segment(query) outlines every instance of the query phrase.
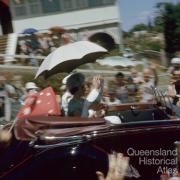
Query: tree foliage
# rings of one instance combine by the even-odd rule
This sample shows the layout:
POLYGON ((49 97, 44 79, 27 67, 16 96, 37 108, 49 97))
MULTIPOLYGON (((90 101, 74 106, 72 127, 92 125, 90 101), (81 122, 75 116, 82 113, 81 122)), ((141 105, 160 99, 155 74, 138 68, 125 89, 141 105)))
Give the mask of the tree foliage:
POLYGON ((180 50, 180 3, 172 4, 174 3, 159 3, 158 2, 157 7, 159 11, 159 15, 156 17, 156 21, 154 22, 161 24, 163 29, 165 40, 165 50, 167 54, 167 57, 170 59, 174 56, 175 52, 180 50))
POLYGON ((126 46, 132 49, 137 52, 140 51, 148 50, 152 50, 155 51, 160 52, 163 47, 164 47, 162 42, 158 40, 155 40, 151 38, 142 36, 143 37, 136 38, 132 38, 126 39, 126 46))
POLYGON ((143 31, 148 29, 148 26, 146 24, 142 23, 135 25, 130 31, 131 33, 137 31, 143 31))

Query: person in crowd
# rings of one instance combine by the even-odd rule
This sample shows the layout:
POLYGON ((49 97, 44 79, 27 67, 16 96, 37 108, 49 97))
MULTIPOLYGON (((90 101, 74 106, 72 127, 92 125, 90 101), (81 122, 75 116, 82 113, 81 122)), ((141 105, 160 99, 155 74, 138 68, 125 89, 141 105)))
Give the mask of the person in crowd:
POLYGON ((38 66, 38 60, 36 58, 37 54, 40 49, 40 44, 37 38, 37 35, 35 34, 33 34, 30 36, 29 47, 28 49, 29 53, 30 58, 31 56, 30 61, 30 65, 34 66, 38 66))
POLYGON ((21 39, 23 40, 21 40, 18 42, 20 54, 27 54, 28 52, 28 48, 25 40, 21 39))
POLYGON ((116 93, 116 86, 115 82, 111 80, 111 81, 108 82, 107 95, 103 97, 102 103, 103 103, 109 106, 110 105, 117 105, 121 104, 121 101, 117 98, 116 93))
POLYGON ((120 72, 115 75, 116 89, 116 94, 117 98, 122 102, 120 103, 127 103, 129 101, 128 96, 128 91, 127 87, 125 83, 125 77, 123 73, 120 72))
POLYGON ((12 81, 12 77, 13 77, 11 73, 7 72, 5 72, 3 76, 5 77, 5 85, 7 90, 8 88, 8 95, 10 99, 10 101, 13 101, 16 97, 16 92, 17 94, 16 89, 17 88, 13 85, 12 81))
POLYGON ((27 82, 25 85, 25 92, 23 96, 22 95, 21 99, 22 105, 27 97, 36 95, 39 90, 39 87, 33 82, 27 82))
POLYGON ((59 35, 57 33, 53 33, 52 36, 52 40, 54 47, 53 49, 60 47, 61 43, 59 35))
POLYGON ((173 103, 174 105, 179 107, 180 109, 180 80, 177 80, 174 84, 176 93, 173 99, 173 103))
POLYGON ((1 120, 3 120, 10 121, 11 119, 11 110, 12 98, 14 97, 15 93, 15 89, 11 84, 7 83, 6 84, 6 80, 5 75, 1 75, 0 78, 0 116, 1 120))
POLYGON ((128 98, 129 102, 135 102, 136 100, 137 93, 138 89, 138 86, 137 85, 131 77, 129 77, 128 76, 126 85, 128 92, 128 98))
POLYGON ((98 179, 99 180, 124 180, 125 178, 125 176, 129 166, 129 157, 124 156, 122 153, 112 153, 114 154, 110 154, 108 155, 109 163, 109 168, 106 178, 103 173, 99 171, 96 172, 98 179))
POLYGON ((180 64, 179 64, 175 66, 174 67, 174 68, 172 72, 172 75, 176 76, 180 76, 180 64))
POLYGON ((172 75, 176 75, 174 76, 179 75, 180 75, 180 58, 173 58, 171 61, 171 65, 169 69, 168 68, 168 73, 170 73, 172 75))
POLYGON ((153 88, 155 88, 156 87, 158 82, 158 78, 156 70, 156 66, 155 65, 151 65, 149 68, 145 68, 143 71, 143 79, 142 83, 139 88, 140 88, 141 98, 140 102, 152 102, 154 98, 153 88), (154 77, 152 78, 151 74, 154 74, 154 77))
POLYGON ((167 96, 172 100, 176 95, 176 91, 174 83, 174 81, 170 81, 170 83, 167 88, 167 90, 165 94, 167 96))
POLYGON ((169 85, 168 84, 167 90, 165 94, 167 96, 173 101, 173 100, 177 93, 177 89, 176 91, 177 87, 176 89, 175 86, 176 80, 177 82, 180 78, 180 75, 175 75, 171 74, 169 85))
POLYGON ((14 75, 12 79, 12 81, 11 85, 15 88, 16 92, 16 97, 15 98, 19 100, 20 97, 22 96, 24 91, 23 90, 22 80, 22 76, 20 75, 14 75))
POLYGON ((128 78, 131 78, 133 82, 133 83, 138 84, 142 82, 142 78, 138 73, 136 68, 134 67, 133 66, 130 70, 130 77, 128 78))
POLYGON ((179 103, 180 105, 179 100, 180 94, 179 90, 180 86, 179 88, 179 83, 180 75, 179 77, 171 75, 173 76, 170 77, 169 86, 168 84, 167 89, 165 93, 166 99, 166 103, 167 103, 169 108, 172 109, 172 110, 177 117, 180 117, 180 107, 179 103))
POLYGON ((49 39, 47 35, 39 34, 38 37, 38 41, 40 45, 41 53, 43 55, 47 56, 48 55, 50 51, 49 50, 50 46, 49 43, 49 39))
POLYGON ((177 155, 176 153, 176 159, 177 165, 176 163, 176 167, 175 169, 174 167, 173 174, 168 171, 168 168, 167 171, 163 173, 160 177, 160 180, 180 180, 180 144, 177 140, 175 143, 177 155))
POLYGON ((24 93, 23 88, 21 83, 22 81, 22 77, 19 75, 14 75, 13 78, 11 76, 11 81, 10 81, 7 83, 15 89, 15 91, 12 97, 11 98, 11 108, 12 106, 11 111, 12 112, 11 115, 12 119, 14 119, 16 116, 18 112, 21 105, 21 98, 24 93))
MULTIPOLYGON (((100 79, 101 80, 100 76, 97 76, 93 78, 92 82, 92 86, 91 91, 85 99, 85 77, 83 74, 79 73, 73 73, 67 80, 67 88, 69 92, 73 95, 73 98, 69 101, 68 108, 68 115, 71 116, 77 116, 88 117, 89 115, 89 109, 94 108, 95 104, 95 102, 100 102, 100 97, 102 93, 102 87, 100 79)), ((98 107, 96 105, 95 109, 97 110, 98 107)))
POLYGON ((65 45, 69 43, 73 42, 73 40, 71 36, 69 36, 71 35, 67 33, 63 33, 61 36, 62 45, 65 45))
POLYGON ((169 69, 168 68, 168 72, 170 75, 170 85, 169 83, 168 88, 166 94, 167 95, 172 98, 176 95, 176 91, 175 89, 174 82, 177 82, 175 81, 180 79, 180 58, 173 58, 171 61, 171 65, 169 69))
POLYGON ((12 133, 5 129, 0 129, 0 153, 5 151, 8 146, 10 145, 12 137, 12 133))

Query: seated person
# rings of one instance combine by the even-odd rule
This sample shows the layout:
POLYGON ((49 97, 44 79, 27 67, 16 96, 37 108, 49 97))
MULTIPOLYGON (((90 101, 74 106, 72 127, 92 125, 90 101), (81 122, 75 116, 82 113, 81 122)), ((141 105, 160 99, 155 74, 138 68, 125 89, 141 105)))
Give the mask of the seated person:
POLYGON ((153 89, 154 88, 156 87, 158 82, 158 78, 156 70, 156 67, 153 65, 151 65, 150 68, 145 68, 143 71, 143 79, 142 83, 139 88, 140 90, 141 95, 142 97, 140 101, 143 102, 152 102, 154 98, 154 94, 153 89), (152 72, 154 74, 154 78, 151 77, 152 72))
POLYGON ((131 73, 129 78, 131 78, 133 82, 133 83, 138 84, 142 82, 142 78, 138 73, 137 69, 134 67, 133 66, 130 70, 130 74, 131 73))
POLYGON ((128 98, 128 91, 127 87, 125 83, 125 77, 123 73, 120 72, 115 75, 116 89, 116 95, 121 102, 122 103, 128 103, 129 99, 128 98))
POLYGON ((120 72, 115 75, 116 89, 115 87, 116 91, 116 94, 118 98, 121 102, 122 103, 126 103, 133 102, 135 101, 134 96, 135 96, 137 92, 137 88, 136 84, 133 79, 134 78, 130 77, 126 79, 124 74, 120 72))
MULTIPOLYGON (((89 114, 88 110, 91 109, 91 108, 95 102, 100 101, 100 99, 102 92, 103 87, 102 86, 100 82, 100 76, 95 77, 93 78, 91 91, 85 99, 85 91, 86 93, 85 84, 85 77, 83 74, 79 73, 74 73, 74 74, 70 76, 67 80, 67 88, 69 91, 73 96, 73 98, 69 101, 68 108, 68 115, 71 116, 77 116, 88 117, 89 115, 89 114)), ((97 107, 96 105, 95 110, 97 107)))
POLYGON ((106 104, 107 105, 117 105, 121 104, 121 101, 117 98, 116 93, 116 85, 114 81, 110 81, 108 82, 107 95, 103 97, 102 103, 106 104))

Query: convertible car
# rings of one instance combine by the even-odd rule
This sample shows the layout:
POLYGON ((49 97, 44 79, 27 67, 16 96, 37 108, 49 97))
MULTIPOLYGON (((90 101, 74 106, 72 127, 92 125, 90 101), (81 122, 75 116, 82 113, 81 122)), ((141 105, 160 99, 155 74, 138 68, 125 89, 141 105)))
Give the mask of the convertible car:
POLYGON ((107 116, 117 115, 121 120, 121 124, 114 124, 105 120, 104 118, 86 118, 51 116, 39 116, 17 121, 13 130, 13 137, 8 147, 0 153, 0 179, 17 180, 31 179, 32 180, 38 179, 67 180, 92 180, 97 179, 96 171, 102 171, 106 176, 108 169, 108 154, 119 151, 130 158, 129 166, 125 178, 130 179, 143 179, 147 180, 160 179, 161 175, 168 171, 171 174, 175 173, 178 162, 178 153, 175 145, 180 139, 180 118, 176 117, 171 109, 161 104, 155 103, 135 103, 133 104, 126 104, 118 106, 113 106, 108 108, 107 116))

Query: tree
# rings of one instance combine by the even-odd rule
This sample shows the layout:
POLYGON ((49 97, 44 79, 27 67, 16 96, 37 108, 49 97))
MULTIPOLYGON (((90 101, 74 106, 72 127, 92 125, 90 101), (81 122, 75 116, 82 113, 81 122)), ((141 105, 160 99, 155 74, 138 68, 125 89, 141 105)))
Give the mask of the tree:
POLYGON ((141 31, 149 29, 148 28, 146 24, 141 23, 136 25, 130 30, 131 33, 137 31, 141 31))
POLYGON ((154 18, 153 26, 153 30, 154 32, 163 33, 164 32, 163 21, 161 16, 158 16, 154 18))
POLYGON ((162 23, 164 36, 165 38, 165 49, 167 56, 169 60, 173 57, 174 57, 176 51, 180 50, 180 3, 172 4, 174 3, 159 3, 158 2, 157 7, 159 11, 159 14, 156 19, 156 24, 157 22, 157 20, 162 23))

